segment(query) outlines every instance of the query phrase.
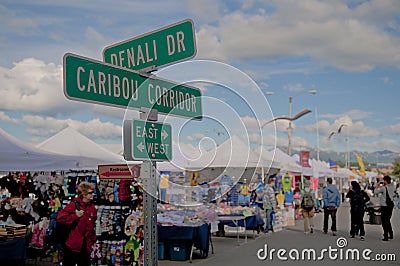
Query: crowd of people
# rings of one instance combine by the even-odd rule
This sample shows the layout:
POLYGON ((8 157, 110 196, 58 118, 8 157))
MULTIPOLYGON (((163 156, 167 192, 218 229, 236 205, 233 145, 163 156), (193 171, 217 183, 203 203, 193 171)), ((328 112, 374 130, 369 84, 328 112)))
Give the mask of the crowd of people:
MULTIPOLYGON (((391 218, 396 201, 398 203, 399 194, 398 189, 391 181, 391 176, 385 176, 380 186, 372 189, 373 195, 379 197, 379 203, 381 215, 381 221, 383 232, 383 236, 382 241, 388 241, 394 238, 393 229, 391 223, 391 218)), ((371 189, 371 187, 362 188, 358 181, 351 181, 351 186, 346 195, 350 203, 350 238, 354 238, 358 234, 361 240, 365 240, 364 215, 366 211, 366 204, 370 201, 370 197, 364 189, 371 189)), ((338 189, 333 183, 332 178, 327 178, 327 184, 322 192, 324 216, 323 223, 323 233, 328 235, 328 230, 329 220, 331 220, 331 225, 330 229, 333 236, 337 236, 337 210, 341 203, 341 197, 338 189)), ((309 186, 309 182, 305 180, 301 200, 301 205, 304 222, 304 233, 313 233, 314 229, 313 219, 314 213, 314 208, 316 204, 315 194, 309 186), (310 200, 308 195, 311 195, 310 200)))
MULTIPOLYGON (((322 191, 322 196, 313 190, 309 180, 304 179, 300 193, 300 202, 299 206, 304 224, 304 234, 311 234, 315 232, 314 223, 314 215, 321 209, 323 212, 323 226, 322 230, 324 234, 329 234, 329 229, 333 236, 337 236, 337 211, 341 204, 347 199, 350 204, 350 211, 349 238, 359 237, 364 242, 366 235, 364 224, 364 216, 368 209, 371 203, 371 197, 377 197, 379 200, 379 207, 381 221, 383 232, 383 241, 388 241, 394 238, 393 231, 391 224, 391 219, 394 208, 400 208, 400 201, 399 195, 400 191, 399 184, 394 184, 389 176, 385 176, 376 186, 373 182, 362 185, 359 181, 353 180, 346 190, 344 196, 342 191, 333 182, 332 178, 327 178, 322 191)), ((273 224, 274 214, 279 208, 279 197, 283 195, 275 190, 276 184, 274 178, 264 178, 263 190, 259 191, 255 187, 251 192, 249 205, 263 209, 265 214, 265 224, 263 230, 266 233, 273 231, 273 224)))

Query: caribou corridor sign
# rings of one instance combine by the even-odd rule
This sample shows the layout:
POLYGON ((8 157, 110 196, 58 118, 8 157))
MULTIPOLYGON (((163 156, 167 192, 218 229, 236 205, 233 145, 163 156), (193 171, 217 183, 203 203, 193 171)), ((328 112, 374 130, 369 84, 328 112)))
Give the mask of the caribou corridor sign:
POLYGON ((159 110, 157 111, 161 113, 201 120, 202 116, 201 91, 199 89, 186 85, 173 82, 151 75, 123 68, 91 59, 68 53, 63 57, 64 85, 64 94, 68 99, 112 106, 123 108, 133 108, 138 109, 142 107, 159 110))

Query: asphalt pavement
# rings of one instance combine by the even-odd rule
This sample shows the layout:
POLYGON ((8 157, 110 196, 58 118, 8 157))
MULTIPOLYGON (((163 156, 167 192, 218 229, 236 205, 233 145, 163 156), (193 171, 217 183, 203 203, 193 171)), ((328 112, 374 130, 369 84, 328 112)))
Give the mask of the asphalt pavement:
MULTIPOLYGON (((244 233, 239 240, 240 246, 236 238, 236 234, 231 233, 224 237, 211 236, 214 252, 209 254, 207 258, 202 259, 197 257, 195 250, 192 264, 188 261, 179 261, 159 260, 157 265, 164 266, 190 264, 215 266, 227 265, 231 266, 264 265, 287 265, 295 263, 316 265, 322 263, 326 265, 362 265, 366 264, 385 265, 400 265, 400 209, 393 210, 392 224, 394 235, 394 239, 387 242, 381 241, 383 232, 381 225, 365 223, 366 241, 361 241, 359 237, 349 238, 350 222, 350 210, 349 203, 345 202, 339 207, 337 215, 337 235, 333 237, 332 232, 324 235, 322 231, 323 219, 323 213, 317 213, 314 218, 315 230, 313 234, 303 234, 303 220, 296 220, 295 226, 285 227, 282 231, 268 234, 261 233, 257 235, 255 239, 252 238, 253 232, 247 230, 248 238, 245 244, 244 233)), ((364 220, 369 222, 369 217, 366 213, 364 220)))

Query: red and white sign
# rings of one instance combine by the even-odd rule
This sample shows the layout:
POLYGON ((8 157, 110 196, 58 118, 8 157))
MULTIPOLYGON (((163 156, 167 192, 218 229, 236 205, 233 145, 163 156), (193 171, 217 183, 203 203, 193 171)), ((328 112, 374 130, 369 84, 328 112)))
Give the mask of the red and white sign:
POLYGON ((300 163, 302 167, 306 167, 309 168, 311 167, 309 163, 310 151, 301 151, 300 154, 300 163))
POLYGON ((140 166, 138 165, 133 165, 122 164, 118 165, 99 165, 98 168, 98 174, 100 179, 129 179, 135 177, 139 177, 140 175, 140 166))

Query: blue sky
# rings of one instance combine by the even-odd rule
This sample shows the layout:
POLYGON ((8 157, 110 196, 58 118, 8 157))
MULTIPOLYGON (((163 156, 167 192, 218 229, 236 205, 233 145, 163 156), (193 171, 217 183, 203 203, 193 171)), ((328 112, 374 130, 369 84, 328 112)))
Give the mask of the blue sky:
MULTIPOLYGON (((72 126, 96 142, 104 144, 121 143, 122 123, 126 110, 116 108, 72 101, 65 98, 62 85, 62 58, 65 53, 70 52, 101 61, 104 47, 166 26, 188 18, 193 20, 196 34, 197 55, 189 62, 160 69, 156 74, 169 79, 195 80, 204 79, 191 84, 202 89, 204 97, 203 106, 207 118, 200 122, 171 117, 177 141, 196 147, 200 140, 214 140, 214 144, 233 134, 248 138, 253 146, 264 145, 269 149, 276 145, 287 146, 287 122, 280 121, 261 130, 252 126, 255 120, 262 123, 274 117, 289 116, 289 97, 293 95, 293 114, 307 108, 314 112, 295 121, 292 142, 293 148, 317 146, 317 124, 320 149, 342 151, 346 149, 346 139, 351 149, 370 151, 388 149, 400 153, 400 116, 398 104, 400 97, 400 0, 301 1, 293 0, 261 1, 78 1, 11 1, 0 1, 0 127, 15 137, 33 144, 39 143, 68 126, 72 126), (334 135, 329 142, 326 137, 342 124, 346 124, 341 134, 334 135), (212 60, 201 69, 202 64, 193 61, 212 60), (309 90, 317 90, 317 95, 308 94, 309 90), (217 70, 209 65, 222 68, 217 70), (275 92, 267 96, 265 92, 275 92)), ((138 111, 133 111, 131 116, 136 117, 138 111)))

